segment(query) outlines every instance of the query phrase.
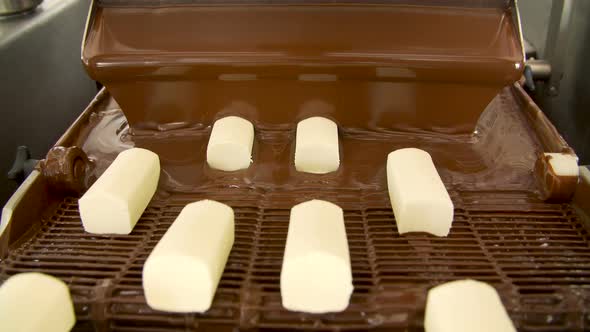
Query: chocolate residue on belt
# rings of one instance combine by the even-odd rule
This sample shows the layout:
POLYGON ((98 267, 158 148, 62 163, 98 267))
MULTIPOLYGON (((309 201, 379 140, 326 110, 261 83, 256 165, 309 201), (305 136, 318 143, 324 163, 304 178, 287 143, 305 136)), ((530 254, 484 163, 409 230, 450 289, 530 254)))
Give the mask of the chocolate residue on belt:
POLYGON ((369 5, 261 5, 233 6, 193 4, 130 8, 96 7, 88 29, 83 52, 83 60, 91 76, 104 84, 120 105, 133 129, 163 130, 207 127, 222 113, 237 114, 269 127, 291 125, 311 114, 333 118, 341 127, 381 130, 427 131, 448 134, 471 134, 482 112, 502 88, 518 80, 523 70, 523 55, 518 34, 510 13, 504 8, 472 8, 447 6, 369 5))
POLYGON ((365 189, 386 191, 386 158, 388 153, 396 149, 407 147, 416 147, 429 151, 446 186, 451 190, 470 191, 505 190, 534 192, 538 189, 534 171, 537 154, 543 150, 521 109, 514 88, 506 88, 490 104, 483 114, 473 135, 446 135, 430 133, 411 133, 389 130, 371 130, 339 126, 341 165, 338 171, 324 175, 316 175, 297 172, 294 167, 294 148, 296 124, 288 126, 270 126, 255 120, 255 140, 253 148, 253 162, 248 169, 234 172, 217 171, 208 167, 204 160, 211 127, 177 129, 160 132, 138 132, 131 136, 123 114, 111 98, 100 105, 75 144, 82 146, 96 166, 92 175, 100 175, 121 150, 134 146, 150 149, 160 156, 162 171, 159 193, 198 192, 204 190, 225 190, 229 188, 268 190, 279 189, 283 190, 326 187, 361 190, 365 189))

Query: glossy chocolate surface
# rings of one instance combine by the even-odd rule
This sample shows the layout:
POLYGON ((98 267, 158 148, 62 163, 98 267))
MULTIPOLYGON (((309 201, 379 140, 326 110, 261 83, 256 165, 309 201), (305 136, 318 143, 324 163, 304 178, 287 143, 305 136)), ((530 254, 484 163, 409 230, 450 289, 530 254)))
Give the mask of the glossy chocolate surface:
POLYGON ((339 126, 341 164, 338 171, 324 175, 315 175, 297 172, 294 167, 294 151, 295 125, 278 128, 266 128, 262 122, 254 120, 255 134, 252 165, 246 170, 231 172, 216 171, 208 167, 205 160, 210 127, 171 129, 163 132, 141 131, 131 135, 127 122, 117 103, 112 99, 105 100, 97 107, 74 144, 82 147, 96 166, 87 176, 100 176, 120 151, 134 146, 150 149, 160 155, 162 172, 159 190, 162 194, 200 192, 204 190, 250 189, 271 190, 310 189, 327 187, 348 190, 386 190, 386 158, 388 153, 396 149, 407 147, 416 147, 429 151, 443 180, 449 189, 459 191, 488 190, 511 190, 536 192, 538 187, 534 170, 537 155, 543 148, 532 129, 528 126, 526 115, 522 112, 518 91, 513 88, 506 88, 492 102, 483 114, 473 135, 460 136, 422 133, 411 135, 402 132, 383 130, 365 130, 339 126))
POLYGON ((502 8, 477 8, 394 5, 263 5, 241 6, 185 5, 132 8, 95 8, 83 50, 83 60, 91 76, 104 84, 122 108, 133 129, 204 128, 224 114, 240 114, 271 129, 287 127, 312 114, 330 117, 343 127, 376 130, 430 131, 451 134, 471 134, 484 109, 502 88, 516 81, 522 73, 522 49, 510 12, 502 8))

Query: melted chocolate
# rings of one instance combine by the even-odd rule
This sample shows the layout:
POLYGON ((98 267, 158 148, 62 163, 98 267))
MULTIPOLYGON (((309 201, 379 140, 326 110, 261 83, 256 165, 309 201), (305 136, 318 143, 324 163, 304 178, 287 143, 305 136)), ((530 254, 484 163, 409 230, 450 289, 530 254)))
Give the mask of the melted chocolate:
POLYGON ((204 128, 224 114, 239 114, 272 130, 292 127, 298 121, 312 114, 331 117, 342 127, 375 130, 429 131, 451 134, 471 134, 482 112, 503 87, 517 80, 522 73, 522 49, 510 14, 503 8, 472 8, 389 5, 258 5, 249 6, 179 5, 150 8, 95 8, 83 50, 83 59, 91 76, 104 84, 120 105, 133 129, 204 128))
POLYGON ((91 166, 87 157, 83 150, 75 146, 71 147, 55 146, 48 153, 45 159, 41 161, 39 165, 44 177, 47 179, 49 186, 59 190, 70 194, 79 195, 83 193, 88 187, 88 181, 94 179, 85 176, 91 166))
POLYGON ((411 135, 401 132, 389 130, 367 130, 339 126, 341 163, 338 171, 324 175, 315 175, 297 172, 293 165, 295 125, 282 128, 266 127, 263 122, 255 121, 255 141, 253 149, 253 164, 246 170, 231 172, 216 171, 208 167, 205 160, 210 127, 170 130, 163 132, 141 132, 131 135, 123 113, 113 99, 106 99, 98 105, 74 144, 82 147, 97 167, 88 176, 100 176, 120 151, 135 146, 149 149, 159 154, 162 167, 159 194, 199 192, 206 190, 248 189, 271 190, 309 189, 326 187, 348 189, 386 190, 386 158, 388 153, 396 149, 407 147, 416 147, 429 151, 443 180, 449 189, 460 191, 516 190, 533 192, 538 189, 534 169, 537 156, 543 150, 534 131, 530 129, 514 89, 506 88, 490 104, 480 119, 475 134, 462 136, 420 133, 411 135))

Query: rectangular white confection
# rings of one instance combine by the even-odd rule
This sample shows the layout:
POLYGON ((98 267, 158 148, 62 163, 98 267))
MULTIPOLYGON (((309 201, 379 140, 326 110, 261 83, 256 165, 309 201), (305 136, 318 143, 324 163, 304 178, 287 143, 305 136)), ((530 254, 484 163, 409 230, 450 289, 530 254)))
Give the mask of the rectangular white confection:
POLYGON ((578 161, 576 156, 572 154, 562 153, 543 153, 548 160, 549 164, 555 175, 560 176, 566 176, 579 177, 579 170, 578 161))
POLYGON ((389 194, 399 233, 416 232, 426 232, 439 236, 447 236, 450 230, 453 218, 453 204, 429 154, 423 150, 412 148, 405 148, 389 153, 387 161, 387 178, 389 194))
POLYGON ((472 280, 461 280, 446 283, 435 287, 428 291, 424 325, 427 332, 517 332, 514 327, 495 289, 486 283, 472 280))
POLYGON ((252 149, 254 138, 254 127, 252 123, 242 118, 234 116, 229 116, 218 120, 214 123, 207 148, 207 162, 210 167, 224 171, 234 171, 248 168, 252 161, 252 149))
POLYGON ((70 331, 75 323, 75 317, 74 310, 68 287, 60 280, 45 274, 32 272, 18 274, 11 277, 0 287, 0 331, 21 332, 37 331, 50 332, 63 332, 70 331))
POLYGON ((297 126, 296 138, 295 165, 297 171, 318 174, 323 174, 335 171, 339 168, 340 160, 339 153, 338 130, 336 123, 328 119, 321 117, 313 117, 300 121, 297 126))
POLYGON ((83 225, 86 232, 98 234, 130 234, 155 193, 160 175, 160 164, 158 155, 148 150, 139 148, 133 148, 121 152, 107 169, 79 200, 79 209, 83 225))
POLYGON ((143 288, 148 305, 153 309, 171 312, 206 312, 210 307, 234 241, 234 212, 230 206, 211 200, 202 200, 185 206, 179 215, 158 243, 144 264, 143 273, 143 288))
POLYGON ((284 257, 280 279, 280 287, 283 306, 288 310, 315 313, 338 312, 346 309, 353 290, 350 260, 342 208, 332 203, 319 200, 312 200, 294 206, 291 211, 284 257))

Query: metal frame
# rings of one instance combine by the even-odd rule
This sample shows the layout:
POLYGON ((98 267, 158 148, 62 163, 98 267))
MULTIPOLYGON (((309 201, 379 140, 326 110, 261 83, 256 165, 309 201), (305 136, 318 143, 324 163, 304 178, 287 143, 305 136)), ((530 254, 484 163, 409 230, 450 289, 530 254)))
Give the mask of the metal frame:
POLYGON ((84 61, 83 52, 85 46, 90 25, 93 22, 95 10, 96 3, 95 5, 95 0, 91 0, 90 3, 88 11, 87 19, 85 25, 82 39, 81 44, 81 49, 80 56, 83 63, 84 61))
POLYGON ((522 28, 522 24, 519 7, 518 4, 518 0, 512 0, 511 6, 510 6, 512 13, 512 19, 515 26, 516 27, 519 40, 522 49, 523 61, 523 63, 526 59, 526 52, 525 48, 523 32, 522 28))
POLYGON ((29 190, 33 184, 39 177, 41 173, 37 170, 33 170, 33 171, 24 181, 13 194, 4 206, 1 212, 0 221, 0 237, 3 233, 6 230, 12 219, 13 213, 16 208, 21 201, 29 190))
POLYGON ((560 84, 564 74, 565 66, 565 58, 562 53, 567 49, 570 27, 574 4, 574 0, 561 0, 557 1, 553 0, 552 5, 545 48, 545 58, 551 65, 552 71, 548 86, 548 94, 552 96, 559 94, 560 84))

